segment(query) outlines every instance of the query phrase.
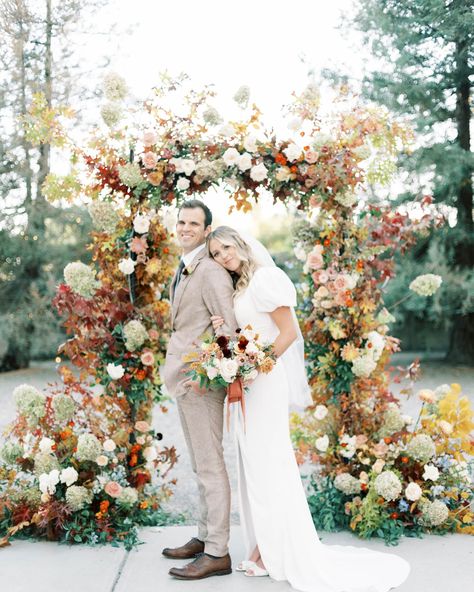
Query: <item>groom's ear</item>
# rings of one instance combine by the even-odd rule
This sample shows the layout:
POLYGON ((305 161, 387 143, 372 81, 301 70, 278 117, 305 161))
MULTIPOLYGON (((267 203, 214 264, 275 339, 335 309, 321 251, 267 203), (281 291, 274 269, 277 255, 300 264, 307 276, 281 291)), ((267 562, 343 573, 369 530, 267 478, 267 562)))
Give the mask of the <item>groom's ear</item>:
POLYGON ((206 227, 204 231, 204 237, 205 235, 206 239, 212 230, 212 226, 210 225, 206 227))

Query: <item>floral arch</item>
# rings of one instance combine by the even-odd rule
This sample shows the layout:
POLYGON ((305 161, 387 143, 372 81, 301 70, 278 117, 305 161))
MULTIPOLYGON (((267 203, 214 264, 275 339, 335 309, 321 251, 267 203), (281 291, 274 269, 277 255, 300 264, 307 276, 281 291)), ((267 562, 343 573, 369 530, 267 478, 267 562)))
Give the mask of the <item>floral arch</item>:
MULTIPOLYGON (((187 89, 187 80, 164 78, 154 97, 138 110, 125 110, 127 90, 122 78, 112 74, 106 78, 102 116, 108 128, 96 130, 82 147, 70 141, 58 111, 47 110, 38 96, 24 122, 30 139, 68 147, 74 168, 67 176, 49 175, 42 191, 51 202, 86 196, 95 229, 91 237, 92 263, 70 262, 53 303, 63 317, 69 338, 60 348, 59 357, 69 359, 79 370, 79 376, 63 365, 59 369, 64 385, 43 394, 27 384, 14 389, 18 415, 2 453, 2 527, 5 542, 17 533, 92 544, 114 541, 136 544, 136 526, 162 522, 161 502, 172 492, 167 475, 176 460, 175 449, 161 448, 160 435, 150 427, 153 404, 166 405, 159 372, 166 350, 169 310, 167 292, 178 252, 162 221, 163 208, 203 194, 210 188, 224 182, 232 208, 249 212, 262 189, 270 191, 276 200, 295 205, 302 213, 296 233, 295 255, 304 262, 304 287, 299 315, 307 346, 308 373, 315 403, 304 415, 291 418, 298 462, 310 461, 316 467, 309 499, 317 527, 329 529, 349 528, 364 537, 380 536, 393 543, 405 532, 474 532, 465 459, 473 450, 468 435, 473 426, 471 408, 457 385, 425 393, 421 416, 414 425, 401 413, 399 401, 390 390, 387 365, 399 342, 388 334, 393 317, 383 306, 383 287, 394 274, 392 253, 409 248, 420 234, 438 222, 426 197, 418 202, 424 214, 414 222, 409 215, 366 196, 368 187, 389 181, 397 154, 410 140, 409 131, 382 111, 362 105, 342 86, 334 96, 334 112, 321 116, 319 91, 311 84, 286 108, 293 132, 283 140, 260 123, 260 111, 249 103, 249 89, 243 86, 234 97, 242 109, 241 119, 224 124, 212 104, 213 92, 187 89), (164 106, 170 97, 176 106, 184 96, 180 112, 164 106)), ((428 298, 438 286, 436 276, 419 276, 410 288, 428 298)))

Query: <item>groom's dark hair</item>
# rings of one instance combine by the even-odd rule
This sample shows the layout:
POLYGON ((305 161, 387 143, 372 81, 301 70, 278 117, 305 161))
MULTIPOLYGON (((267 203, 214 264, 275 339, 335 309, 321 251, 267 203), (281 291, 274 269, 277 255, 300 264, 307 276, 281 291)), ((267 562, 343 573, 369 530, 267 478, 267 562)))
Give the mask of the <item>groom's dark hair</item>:
POLYGON ((189 209, 200 208, 204 213, 205 219, 205 223, 204 227, 206 228, 212 224, 212 212, 202 201, 195 199, 191 200, 188 200, 182 203, 178 211, 178 217, 179 213, 182 209, 189 209))

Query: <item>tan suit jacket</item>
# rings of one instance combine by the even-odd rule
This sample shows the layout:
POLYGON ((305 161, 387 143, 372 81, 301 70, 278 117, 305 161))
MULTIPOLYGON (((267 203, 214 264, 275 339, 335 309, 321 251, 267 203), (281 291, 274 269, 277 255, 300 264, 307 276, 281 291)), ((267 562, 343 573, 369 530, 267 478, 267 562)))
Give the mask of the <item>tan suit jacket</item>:
POLYGON ((198 350, 201 338, 206 333, 214 333, 210 319, 211 315, 218 315, 224 318, 224 325, 220 328, 220 333, 229 335, 234 334, 237 327, 233 309, 233 285, 229 273, 211 258, 207 255, 207 250, 203 249, 195 257, 190 265, 186 268, 189 273, 183 273, 175 293, 171 290, 170 296, 172 304, 172 331, 167 351, 163 375, 164 382, 170 395, 178 397, 186 393, 187 389, 185 383, 190 379, 186 374, 187 364, 181 360, 184 355, 198 350))

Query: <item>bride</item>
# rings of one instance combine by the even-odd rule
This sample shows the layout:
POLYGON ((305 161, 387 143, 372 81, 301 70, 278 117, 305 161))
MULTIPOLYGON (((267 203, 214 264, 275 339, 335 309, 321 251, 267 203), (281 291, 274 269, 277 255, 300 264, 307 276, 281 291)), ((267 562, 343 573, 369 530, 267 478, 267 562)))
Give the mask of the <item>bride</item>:
MULTIPOLYGON (((236 568, 249 576, 270 576, 276 580, 287 580, 294 589, 306 592, 384 592, 399 585, 407 578, 410 568, 408 563, 398 556, 357 547, 322 544, 313 523, 290 439, 288 406, 303 408, 311 402, 304 366, 303 343, 294 312, 296 304, 296 291, 288 276, 276 266, 267 250, 256 239, 245 239, 230 227, 221 226, 209 234, 207 241, 209 255, 232 274, 235 281, 234 305, 236 318, 240 328, 250 325, 263 341, 274 343, 274 350, 278 360, 271 373, 259 375, 250 385, 246 401, 245 428, 241 410, 235 404, 235 431, 237 451, 239 503, 246 548, 246 559, 236 568)), ((211 317, 216 330, 222 323, 221 317, 211 317)))

